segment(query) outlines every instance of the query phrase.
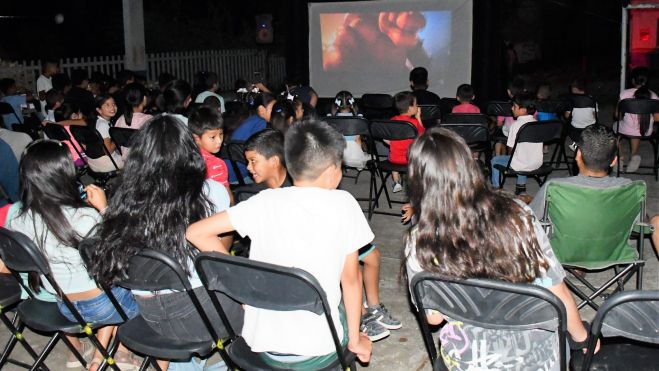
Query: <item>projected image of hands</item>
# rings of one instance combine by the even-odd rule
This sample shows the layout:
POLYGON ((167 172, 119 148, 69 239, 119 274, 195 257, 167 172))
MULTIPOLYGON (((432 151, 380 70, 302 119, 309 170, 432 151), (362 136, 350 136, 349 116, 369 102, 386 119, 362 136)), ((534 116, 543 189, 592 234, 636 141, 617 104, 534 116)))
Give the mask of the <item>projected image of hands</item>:
POLYGON ((450 37, 450 13, 441 11, 404 11, 400 12, 344 13, 320 14, 323 71, 334 72, 362 70, 366 73, 370 72, 387 73, 404 73, 417 66, 425 66, 438 65, 444 57, 450 37))

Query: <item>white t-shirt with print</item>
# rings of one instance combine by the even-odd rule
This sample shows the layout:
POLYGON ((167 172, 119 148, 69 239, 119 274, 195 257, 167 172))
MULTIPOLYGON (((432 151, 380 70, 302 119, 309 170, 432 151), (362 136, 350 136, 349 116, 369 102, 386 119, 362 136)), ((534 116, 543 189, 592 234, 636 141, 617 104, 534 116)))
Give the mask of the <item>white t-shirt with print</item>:
MULTIPOLYGON (((232 225, 240 235, 251 237, 250 259, 305 270, 316 278, 326 293, 335 327, 340 337, 344 330, 340 322, 338 309, 342 297, 340 282, 346 256, 371 242, 374 236, 359 205, 352 195, 342 190, 330 190, 312 187, 292 187, 265 190, 229 209, 228 214, 232 225)), ((242 335, 253 351, 258 352, 266 351, 307 356, 319 356, 334 352, 335 348, 325 317, 306 311, 271 311, 246 306, 242 335)))
MULTIPOLYGON (((538 169, 543 163, 543 143, 518 143, 518 144, 510 165, 513 170, 520 171, 530 171, 538 169)), ((536 121, 532 115, 525 115, 517 118, 511 126, 507 142, 507 147, 513 148, 520 128, 526 123, 536 121)))
MULTIPOLYGON (((47 77, 42 74, 38 78, 36 83, 37 87, 37 94, 41 91, 47 92, 53 88, 52 82, 52 78, 51 77, 47 77)), ((46 100, 44 99, 45 100, 40 100, 41 110, 42 113, 45 117, 46 113, 45 107, 46 105, 46 100)))

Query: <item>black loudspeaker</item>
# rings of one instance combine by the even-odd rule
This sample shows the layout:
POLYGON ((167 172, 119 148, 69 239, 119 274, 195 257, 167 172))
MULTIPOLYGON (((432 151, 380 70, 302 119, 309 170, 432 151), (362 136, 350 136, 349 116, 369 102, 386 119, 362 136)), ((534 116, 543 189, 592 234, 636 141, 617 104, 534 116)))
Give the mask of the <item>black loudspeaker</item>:
POLYGON ((273 33, 274 33, 272 25, 272 14, 260 14, 255 16, 256 24, 256 42, 259 44, 271 44, 273 41, 273 33))

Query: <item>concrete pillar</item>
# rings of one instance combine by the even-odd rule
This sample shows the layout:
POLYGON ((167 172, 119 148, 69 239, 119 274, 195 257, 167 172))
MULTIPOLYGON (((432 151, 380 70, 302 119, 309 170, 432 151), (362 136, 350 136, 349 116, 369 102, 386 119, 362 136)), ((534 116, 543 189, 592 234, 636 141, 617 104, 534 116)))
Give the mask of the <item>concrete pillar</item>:
POLYGON ((146 72, 147 68, 146 52, 145 47, 144 21, 143 12, 143 0, 122 0, 123 10, 124 37, 125 51, 125 57, 124 62, 125 68, 137 72, 146 72))

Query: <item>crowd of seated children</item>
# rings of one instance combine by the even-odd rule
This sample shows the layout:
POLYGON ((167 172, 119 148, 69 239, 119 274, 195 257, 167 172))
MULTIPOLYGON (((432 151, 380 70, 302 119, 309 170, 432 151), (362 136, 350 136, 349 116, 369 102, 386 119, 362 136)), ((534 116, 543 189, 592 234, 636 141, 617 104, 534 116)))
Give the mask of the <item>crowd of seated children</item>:
MULTIPOLYGON (((85 188, 87 202, 94 207, 90 207, 82 199, 76 181, 76 172, 69 150, 60 142, 48 140, 39 140, 29 145, 20 163, 20 202, 11 207, 5 225, 8 229, 20 232, 32 239, 47 258, 54 277, 62 291, 73 304, 86 322, 97 324, 116 324, 122 322, 121 317, 103 291, 97 287, 96 282, 90 277, 76 246, 102 219, 101 213, 107 208, 105 193, 98 186, 90 185, 85 188)), ((112 292, 129 318, 137 315, 138 307, 129 291, 120 287, 113 287, 112 292)), ((115 358, 121 368, 134 369, 133 360, 125 348, 121 347, 115 358)), ((102 345, 107 346, 116 326, 106 326, 98 329, 97 336, 102 345)), ((36 291, 45 290, 53 294, 57 294, 47 281, 43 280, 40 287, 35 283, 30 286, 36 291)), ((72 322, 76 319, 62 302, 58 301, 58 307, 61 313, 72 322)), ((101 355, 97 352, 89 370, 94 370, 100 365, 101 355)))
POLYGON ((480 109, 475 105, 473 103, 475 96, 474 90, 472 86, 468 84, 463 84, 458 87, 456 94, 456 99, 458 100, 459 104, 453 107, 451 113, 477 114, 481 114, 480 109))
POLYGON ((218 75, 214 72, 206 71, 200 71, 195 76, 195 81, 192 94, 194 98, 194 103, 199 104, 204 104, 208 103, 212 104, 219 103, 219 113, 225 113, 225 102, 223 97, 217 93, 219 89, 218 75))
MULTIPOLYGON (((418 136, 426 130, 421 123, 421 113, 417 104, 416 97, 410 92, 399 92, 394 97, 394 104, 399 114, 391 118, 392 120, 405 121, 411 123, 417 130, 418 136)), ((407 165, 407 152, 408 148, 414 139, 407 139, 405 140, 399 140, 385 141, 389 146, 389 155, 388 159, 392 164, 407 165)), ((401 177, 399 173, 394 171, 392 174, 393 184, 392 191, 395 193, 402 191, 401 177)))
MULTIPOLYGON (((342 177, 341 160, 345 142, 340 133, 324 122, 305 121, 292 126, 287 132, 285 139, 285 162, 296 186, 292 187, 265 190, 227 210, 189 226, 186 235, 189 241, 202 250, 215 250, 221 248, 216 235, 236 230, 241 236, 248 236, 251 240, 250 259, 286 266, 304 269, 316 278, 327 295, 335 326, 343 338, 342 342, 365 363, 370 359, 371 343, 367 336, 360 333, 360 318, 362 302, 362 287, 359 277, 358 250, 373 240, 374 236, 358 203, 349 193, 336 189, 342 177)), ((264 352, 263 360, 271 364, 283 364, 292 368, 301 368, 310 363, 321 369, 335 358, 335 349, 324 318, 309 312, 270 311, 246 306, 242 336, 254 352, 264 352)))
MULTIPOLYGON (((616 132, 630 137, 630 148, 629 161, 623 154, 622 146, 619 147, 620 155, 619 160, 623 166, 628 161, 624 170, 629 173, 637 171, 641 163, 641 157, 638 153, 640 142, 639 137, 652 135, 653 129, 653 122, 659 118, 659 113, 652 115, 639 115, 626 113, 623 117, 619 117, 618 107, 616 107, 615 114, 618 119, 616 132)), ((659 99, 655 92, 651 91, 647 86, 649 82, 649 70, 644 67, 638 67, 632 70, 631 79, 632 87, 623 91, 620 95, 619 100, 632 98, 643 99, 659 99)))
MULTIPOLYGON (((367 161, 370 160, 370 155, 364 152, 363 148, 363 144, 360 136, 344 136, 346 143, 343 156, 343 163, 348 166, 356 168, 360 170, 364 168, 367 161)), ((337 117, 361 117, 361 114, 358 113, 358 109, 353 96, 349 91, 341 91, 336 94, 329 115, 337 117)))
MULTIPOLYGON (((573 108, 569 111, 565 113, 565 117, 570 119, 570 127, 568 131, 568 135, 573 142, 569 147, 574 151, 576 151, 576 143, 578 142, 581 131, 587 127, 597 122, 597 104, 596 107, 591 107, 573 108)), ((577 77, 570 82, 569 88, 572 95, 576 95, 583 96, 587 95, 587 84, 585 78, 581 77, 577 77)))
MULTIPOLYGON (((525 93, 516 95, 513 99, 513 107, 512 109, 515 120, 510 128, 507 141, 507 146, 511 151, 515 144, 516 139, 520 128, 525 124, 529 122, 536 121, 533 115, 536 109, 535 97, 531 94, 525 93)), ((514 155, 510 163, 510 167, 516 171, 530 171, 539 168, 543 162, 543 143, 519 143, 516 148, 514 155)), ((500 155, 492 158, 491 163, 491 180, 492 186, 498 188, 500 183, 500 171, 493 165, 507 165, 510 159, 510 155, 500 155)), ((521 175, 517 175, 516 189, 515 194, 521 194, 526 192, 526 176, 521 175)))
MULTIPOLYGON (((455 278, 487 278, 511 282, 530 283, 547 288, 559 298, 567 310, 567 326, 569 334, 578 347, 585 348, 588 333, 582 322, 574 300, 564 282, 565 272, 553 253, 547 236, 529 208, 520 202, 492 189, 473 159, 464 141, 454 132, 441 128, 432 128, 411 145, 409 156, 408 193, 419 219, 407 234, 404 265, 410 282, 414 275, 425 271, 455 278), (478 236, 490 236, 484 240, 478 236)), ((440 330, 441 346, 441 360, 451 369, 465 370, 476 364, 498 365, 505 360, 505 368, 557 369, 559 359, 556 332, 537 329, 517 331, 513 330, 487 329, 461 322, 435 311, 426 311, 428 322, 435 325, 447 322, 440 330), (535 344, 532 348, 516 346, 530 340, 535 344)))
MULTIPOLYGON (((88 268, 96 280, 103 284, 115 282, 125 275, 129 259, 144 247, 160 250, 171 255, 182 267, 189 276, 191 285, 221 337, 227 334, 193 266, 194 247, 186 243, 185 230, 189 224, 229 208, 230 199, 226 188, 213 180, 207 179, 205 162, 190 130, 172 115, 159 115, 145 124, 136 134, 123 171, 120 176, 121 186, 116 189, 97 232, 100 242, 91 259, 93 263, 88 268)), ((151 328, 163 337, 175 340, 212 341, 199 315, 185 292, 162 290, 157 292, 134 291, 140 314, 151 328)), ((240 331, 242 320, 242 307, 221 293, 219 299, 236 330, 240 331)), ((226 252, 230 242, 225 236, 221 239, 214 237, 220 244, 215 251, 226 252)), ((163 369, 168 369, 164 362, 160 362, 163 369)))

